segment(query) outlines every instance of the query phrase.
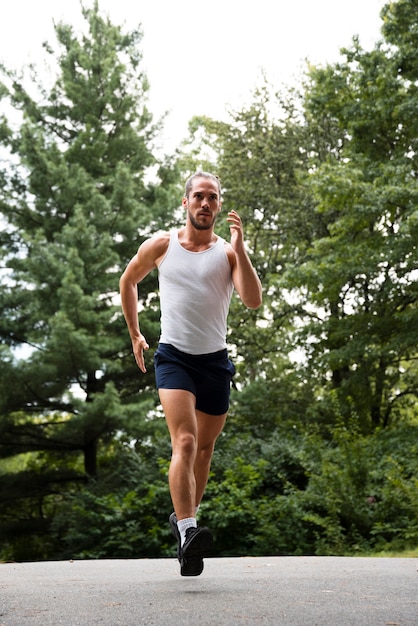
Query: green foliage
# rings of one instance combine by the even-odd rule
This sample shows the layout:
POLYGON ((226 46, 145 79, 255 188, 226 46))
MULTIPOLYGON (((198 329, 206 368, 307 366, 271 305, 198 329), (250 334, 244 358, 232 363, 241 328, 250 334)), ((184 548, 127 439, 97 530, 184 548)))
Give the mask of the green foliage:
POLYGON ((221 449, 215 456, 215 469, 208 487, 208 495, 202 508, 202 516, 216 531, 216 547, 218 555, 303 554, 330 555, 347 555, 386 549, 404 549, 416 545, 417 536, 416 445, 417 426, 411 425, 381 431, 363 438, 355 427, 351 432, 344 427, 334 430, 334 439, 328 443, 318 436, 297 434, 292 438, 277 431, 269 442, 245 437, 221 444, 221 449))
MULTIPOLYGON (((231 114, 228 123, 197 116, 190 121, 190 138, 178 152, 158 163, 151 149, 158 129, 147 106, 148 81, 141 70, 141 29, 126 33, 101 17, 97 6, 83 12, 87 31, 78 36, 68 24, 56 26, 59 53, 45 47, 59 71, 50 89, 45 88, 32 71, 32 81, 3 69, 0 97, 12 106, 14 119, 0 121, 0 144, 10 157, 0 185, 2 283, 0 310, 0 558, 20 560, 58 558, 125 558, 175 556, 175 547, 167 523, 171 507, 166 477, 171 447, 155 391, 152 367, 144 377, 138 373, 117 298, 119 276, 140 243, 154 231, 178 226, 183 181, 199 166, 220 174, 225 201, 217 225, 217 232, 228 239, 227 210, 236 209, 243 219, 246 243, 263 283, 264 306, 253 312, 233 297, 227 337, 237 370, 227 427, 217 443, 209 485, 199 515, 215 530, 217 555, 304 554, 359 554, 416 547, 418 531, 416 423, 418 387, 417 354, 417 102, 416 8, 414 0, 387 3, 382 11, 384 40, 366 52, 355 38, 336 65, 309 68, 300 88, 275 90, 265 81, 254 91, 252 103, 231 114)), ((146 278, 139 293, 142 328, 150 343, 149 363, 160 331, 156 275, 146 278)))
MULTIPOLYGON (((58 558, 144 558, 172 553, 172 543, 166 517, 161 512, 170 510, 166 476, 167 468, 163 465, 160 479, 153 475, 153 481, 147 485, 142 482, 130 490, 125 487, 115 492, 104 492, 103 488, 93 485, 77 494, 68 497, 53 521, 51 528, 51 533, 56 542, 58 558)), ((134 484, 139 479, 133 475, 130 480, 134 484)), ((134 471, 131 456, 129 468, 134 471)))
POLYGON ((319 376, 318 395, 327 376, 337 396, 339 409, 348 422, 353 411, 360 419, 363 432, 387 425, 406 411, 412 398, 416 398, 416 317, 417 313, 416 252, 416 117, 413 112, 417 87, 399 73, 399 56, 403 54, 405 23, 398 31, 397 15, 416 20, 413 2, 390 3, 383 13, 386 17, 384 32, 389 29, 398 48, 388 48, 379 43, 371 52, 364 52, 355 40, 351 49, 343 51, 344 61, 325 68, 311 68, 305 98, 305 119, 333 129, 332 144, 327 151, 312 157, 314 167, 308 182, 315 205, 314 211, 323 223, 323 232, 313 240, 300 263, 292 265, 286 277, 287 287, 298 285, 303 321, 297 341, 308 348, 311 370, 319 376), (319 318, 311 318, 312 305, 319 311, 319 318))
MULTIPOLYGON (((96 3, 93 9, 82 9, 88 31, 79 37, 69 25, 57 24, 56 33, 61 52, 58 57, 58 76, 48 92, 33 76, 33 87, 38 93, 36 98, 31 96, 25 82, 10 72, 4 71, 4 93, 16 110, 23 113, 21 124, 3 140, 4 146, 18 156, 18 165, 11 162, 8 182, 1 193, 1 208, 6 227, 1 253, 7 271, 4 275, 0 303, 2 314, 0 333, 4 344, 26 353, 26 358, 19 360, 5 356, 0 365, 6 376, 1 382, 3 431, 11 424, 10 417, 17 410, 27 414, 27 424, 13 430, 13 438, 31 432, 31 441, 15 441, 14 448, 70 450, 78 449, 84 456, 85 471, 92 476, 96 475, 98 445, 124 426, 124 412, 139 399, 128 396, 129 387, 139 387, 137 370, 122 367, 133 358, 120 308, 115 301, 119 277, 136 248, 138 227, 146 225, 150 211, 144 202, 145 176, 155 161, 149 145, 157 130, 146 105, 148 82, 139 70, 141 31, 124 32, 101 17, 96 3), (13 378, 16 385, 7 384, 13 378)), ((2 444, 5 454, 10 454, 11 430, 2 444)), ((142 380, 144 396, 148 394, 149 376, 142 380)), ((146 327, 153 329, 151 310, 146 327)), ((153 286, 156 278, 151 276, 147 285, 153 286)), ((52 47, 46 46, 47 53, 53 55, 52 47)), ((150 341, 156 338, 155 330, 149 337, 150 341)))
MULTIPOLYGON (((0 521, 9 545, 5 552, 18 558, 44 558, 56 549, 47 533, 52 519, 58 514, 67 494, 92 478, 100 478, 100 467, 114 440, 148 437, 153 428, 158 429, 151 418, 157 403, 152 373, 140 378, 132 355, 129 337, 117 298, 119 277, 153 222, 163 213, 176 210, 167 189, 165 205, 156 211, 146 183, 150 168, 158 165, 150 147, 160 125, 154 124, 147 106, 148 81, 140 69, 142 33, 139 29, 126 33, 101 16, 96 2, 91 10, 82 8, 86 31, 76 34, 68 24, 56 24, 58 53, 49 45, 44 46, 58 72, 46 88, 31 67, 29 78, 1 67, 1 97, 14 112, 0 137, 3 153, 9 159, 0 193, 2 232, 0 252, 2 263, 0 299, 0 454, 2 459, 30 454, 31 465, 17 472, 10 463, 3 465, 3 487, 0 491, 0 521), (26 527, 28 536, 23 542, 21 529, 26 527)), ((152 298, 142 323, 151 344, 158 338, 158 308, 152 298)), ((150 276, 146 286, 150 292, 156 292, 156 276, 150 276)))

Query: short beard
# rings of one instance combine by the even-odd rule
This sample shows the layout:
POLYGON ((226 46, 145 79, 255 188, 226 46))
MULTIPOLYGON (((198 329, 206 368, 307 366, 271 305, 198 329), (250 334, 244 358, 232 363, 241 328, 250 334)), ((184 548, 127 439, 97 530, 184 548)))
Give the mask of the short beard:
POLYGON ((193 216, 191 214, 189 210, 188 212, 188 216, 191 223, 193 227, 197 230, 204 231, 202 230, 207 230, 211 229, 214 225, 216 221, 216 214, 213 219, 210 223, 205 224, 201 224, 197 222, 193 216))

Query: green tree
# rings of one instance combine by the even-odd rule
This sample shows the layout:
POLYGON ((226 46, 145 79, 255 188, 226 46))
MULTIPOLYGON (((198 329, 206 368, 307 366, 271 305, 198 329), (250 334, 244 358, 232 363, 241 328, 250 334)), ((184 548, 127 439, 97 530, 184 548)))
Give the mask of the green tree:
MULTIPOLYGON (((1 247, 0 336, 0 454, 2 458, 35 451, 34 464, 3 480, 11 489, 2 490, 2 521, 19 517, 13 507, 17 496, 22 498, 21 518, 32 519, 32 527, 47 521, 65 484, 98 476, 98 448, 110 446, 115 437, 128 441, 149 437, 151 416, 156 403, 152 371, 141 378, 133 359, 128 336, 117 296, 119 276, 141 241, 158 224, 162 213, 173 213, 168 184, 163 204, 157 212, 158 187, 145 184, 150 167, 158 165, 152 153, 152 142, 158 130, 147 107, 148 80, 141 70, 141 29, 127 33, 101 16, 97 2, 92 9, 82 8, 86 29, 81 35, 62 22, 55 27, 59 50, 56 54, 48 44, 44 47, 57 69, 53 84, 46 88, 33 67, 29 78, 2 67, 1 94, 4 106, 0 135, 7 166, 3 169, 0 202, 2 221, 1 247)), ((158 334, 158 306, 151 296, 141 323, 152 345, 158 334)), ((156 276, 149 277, 143 292, 156 293, 156 276)), ((171 185, 170 166, 160 170, 171 185)))
POLYGON ((288 98, 282 93, 270 93, 265 85, 256 91, 252 105, 232 114, 230 125, 202 119, 199 126, 206 131, 206 144, 216 149, 218 170, 225 185, 225 206, 239 210, 244 219, 247 240, 264 285, 264 309, 255 313, 232 309, 231 329, 239 354, 245 354, 239 374, 246 382, 262 377, 281 387, 285 376, 293 375, 295 394, 308 400, 299 404, 301 415, 333 425, 342 413, 348 421, 355 416, 366 431, 400 419, 416 402, 418 383, 416 372, 417 321, 416 240, 417 103, 416 8, 413 1, 404 0, 388 4, 382 12, 385 41, 379 42, 371 52, 364 51, 355 38, 351 48, 342 50, 342 61, 326 67, 308 67, 301 99, 295 89, 288 98), (287 358, 297 348, 302 363, 287 358), (249 316, 257 319, 257 333, 247 321, 249 316), (243 345, 252 346, 246 354, 243 345))
POLYGON ((381 41, 371 52, 364 51, 355 39, 351 48, 343 51, 344 61, 324 68, 312 68, 306 94, 306 120, 316 119, 339 131, 324 163, 313 158, 312 193, 316 201, 315 210, 324 224, 324 234, 313 241, 302 262, 290 269, 289 278, 292 284, 298 283, 306 288, 305 307, 317 306, 322 321, 304 324, 301 339, 309 348, 310 361, 323 388, 328 375, 335 393, 331 396, 334 413, 358 418, 364 430, 386 425, 400 417, 417 398, 418 380, 416 375, 418 307, 417 264, 417 124, 416 115, 418 62, 410 56, 411 35, 418 25, 414 2, 404 1, 387 5, 383 11, 384 23, 383 34, 390 33, 390 47, 381 41))

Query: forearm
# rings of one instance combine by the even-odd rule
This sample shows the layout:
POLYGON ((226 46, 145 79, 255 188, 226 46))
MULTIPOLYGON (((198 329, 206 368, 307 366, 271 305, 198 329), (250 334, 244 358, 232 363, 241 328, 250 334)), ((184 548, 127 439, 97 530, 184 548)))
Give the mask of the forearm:
POLYGON ((131 339, 134 357, 138 366, 144 374, 146 371, 144 356, 144 350, 148 350, 149 346, 145 338, 140 331, 138 317, 138 308, 137 285, 122 277, 120 284, 121 303, 123 312, 131 339))
POLYGON ((138 304, 137 289, 136 285, 125 281, 122 276, 120 284, 121 305, 131 339, 136 339, 140 336, 140 332, 138 316, 138 304))
POLYGON ((236 254, 235 282, 238 293, 243 303, 249 308, 256 309, 262 304, 262 287, 261 282, 245 250, 243 250, 236 254))
POLYGON ((137 286, 156 266, 156 259, 160 258, 164 253, 168 244, 169 235, 145 241, 140 247, 137 254, 129 263, 121 277, 119 282, 122 309, 126 322, 130 336, 134 355, 138 366, 142 372, 146 372, 144 357, 144 351, 148 350, 149 346, 144 335, 140 332, 138 316, 138 299, 137 286))

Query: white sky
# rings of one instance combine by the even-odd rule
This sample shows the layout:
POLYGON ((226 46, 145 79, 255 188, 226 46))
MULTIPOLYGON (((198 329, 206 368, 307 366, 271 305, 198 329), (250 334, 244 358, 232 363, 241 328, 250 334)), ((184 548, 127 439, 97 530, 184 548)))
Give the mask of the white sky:
MULTIPOLYGON (((226 106, 236 109, 249 100, 253 88, 260 83, 262 69, 274 85, 290 84, 293 76, 300 75, 305 59, 320 64, 336 61, 341 47, 350 46, 353 35, 358 35, 363 48, 370 49, 380 37, 381 20, 378 15, 386 0, 260 0, 251 3, 244 0, 216 0, 196 2, 192 0, 149 0, 145 2, 130 0, 99 0, 99 7, 115 24, 124 25, 128 31, 141 24, 144 35, 142 49, 144 57, 143 66, 150 82, 150 107, 157 119, 166 109, 170 112, 164 137, 167 152, 186 136, 188 120, 194 115, 206 115, 219 119, 226 119, 226 106)), ((5 7, 3 1, 0 23, 0 61, 13 68, 19 68, 28 61, 39 61, 41 67, 43 57, 42 42, 46 40, 55 46, 54 21, 64 21, 79 29, 83 23, 79 0, 11 0, 5 7)), ((91 6, 92 0, 84 0, 85 6, 91 6)))

